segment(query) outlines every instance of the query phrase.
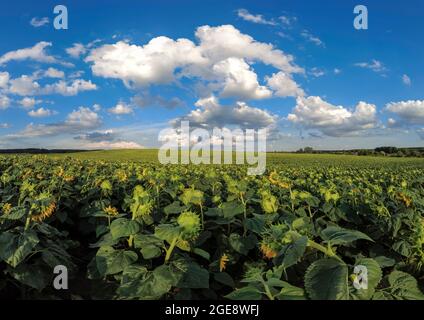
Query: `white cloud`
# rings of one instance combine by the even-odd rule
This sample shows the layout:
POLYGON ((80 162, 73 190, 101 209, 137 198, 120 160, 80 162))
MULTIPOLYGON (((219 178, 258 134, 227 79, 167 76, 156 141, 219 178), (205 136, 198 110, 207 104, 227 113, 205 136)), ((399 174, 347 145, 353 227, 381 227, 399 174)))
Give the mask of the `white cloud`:
POLYGON ((49 109, 46 109, 42 107, 36 110, 32 110, 28 112, 28 115, 32 117, 47 117, 52 115, 56 113, 55 112, 49 109))
POLYGON ((27 97, 25 97, 19 101, 19 103, 23 108, 28 109, 32 108, 37 104, 41 103, 43 101, 41 100, 37 100, 33 98, 27 97))
POLYGON ((244 9, 238 9, 237 12, 238 16, 244 20, 258 24, 272 25, 274 26, 278 24, 274 21, 270 20, 266 20, 262 15, 258 14, 255 15, 248 12, 248 10, 244 9))
POLYGON ((243 59, 237 58, 228 58, 228 59, 221 61, 213 66, 213 70, 222 80, 218 81, 223 83, 223 88, 220 95, 223 97, 237 97, 243 99, 259 99, 268 98, 273 94, 270 90, 264 86, 259 85, 256 73, 250 69, 250 67, 243 59))
POLYGON ((318 46, 323 47, 325 47, 325 45, 323 41, 319 38, 316 36, 315 36, 308 31, 306 30, 305 30, 301 32, 301 36, 307 40, 308 41, 313 43, 318 46))
POLYGON ((178 127, 181 121, 189 121, 191 126, 195 127, 210 128, 216 127, 221 128, 229 126, 237 126, 241 128, 254 129, 270 127, 274 126, 277 121, 277 116, 273 115, 266 111, 258 108, 251 107, 242 102, 238 102, 233 106, 221 106, 215 96, 210 97, 201 99, 196 102, 197 109, 191 111, 188 115, 176 119, 171 122, 174 126, 178 127))
POLYGON ((315 77, 317 78, 325 75, 325 71, 319 68, 315 67, 314 67, 309 71, 309 75, 310 74, 315 77))
POLYGON ((63 78, 65 77, 65 73, 64 72, 54 68, 50 67, 44 72, 44 76, 46 77, 53 78, 63 78))
POLYGON ((386 105, 386 110, 395 114, 400 118, 402 124, 424 124, 424 100, 410 100, 408 101, 392 102, 386 105))
POLYGON ((412 82, 411 84, 411 80, 409 76, 405 74, 402 77, 402 81, 405 85, 410 86, 411 86, 412 82))
POLYGON ((306 129, 316 129, 326 135, 335 137, 356 135, 365 130, 375 128, 377 123, 376 114, 376 106, 372 104, 368 104, 364 102, 359 102, 353 112, 341 106, 337 106, 330 104, 315 95, 308 97, 298 97, 296 106, 288 116, 288 120, 301 126, 306 129))
POLYGON ((45 25, 49 23, 49 18, 47 17, 37 18, 39 17, 35 17, 31 19, 30 23, 32 26, 37 28, 45 25))
POLYGON ((416 130, 416 131, 420 138, 424 140, 424 128, 420 128, 416 130))
POLYGON ((7 109, 10 105, 10 100, 7 96, 3 95, 0 94, 0 110, 5 109, 7 109))
POLYGON ((110 141, 92 142, 85 145, 85 148, 92 149, 143 149, 144 147, 138 143, 133 141, 130 141, 120 140, 118 141, 114 141, 112 142, 110 141))
POLYGON ((129 106, 121 102, 114 107, 108 109, 108 112, 116 115, 120 115, 129 114, 133 113, 133 109, 129 106))
POLYGON ((66 134, 75 134, 87 130, 92 130, 98 128, 102 123, 99 115, 89 108, 83 107, 79 107, 79 108, 71 112, 63 122, 35 125, 31 123, 21 132, 7 136, 11 138, 30 138, 44 136, 48 136, 66 134))
POLYGON ((41 86, 40 85, 37 81, 35 81, 33 76, 23 75, 22 76, 18 78, 12 79, 9 81, 10 85, 8 91, 13 94, 24 96, 39 94, 38 93, 41 86))
POLYGON ((61 80, 53 84, 49 84, 44 87, 42 91, 43 94, 54 94, 54 93, 66 96, 76 96, 79 92, 96 90, 98 89, 97 85, 91 82, 91 80, 76 79, 69 83, 65 81, 61 80))
POLYGON ((284 16, 284 15, 278 18, 281 22, 283 26, 287 27, 291 27, 293 23, 295 23, 297 21, 297 17, 284 16))
POLYGON ((274 95, 281 97, 286 97, 290 96, 295 97, 304 95, 304 92, 292 78, 290 75, 281 71, 274 74, 270 77, 266 77, 267 84, 271 89, 275 91, 274 95))
POLYGON ((15 51, 11 51, 6 53, 0 57, 0 65, 3 65, 8 62, 13 61, 31 60, 44 63, 58 63, 56 58, 47 54, 45 48, 52 46, 51 42, 42 41, 33 46, 33 47, 21 49, 15 51))
POLYGON ((355 63, 355 66, 362 68, 370 69, 371 70, 377 73, 382 73, 387 71, 387 69, 382 62, 374 59, 370 62, 363 62, 355 63))
POLYGON ((153 84, 165 84, 174 82, 183 77, 211 82, 213 87, 224 77, 224 86, 219 86, 224 95, 241 93, 241 97, 261 98, 269 95, 269 90, 258 85, 256 75, 249 65, 256 61, 272 66, 289 74, 296 73, 302 73, 303 69, 295 65, 292 57, 275 48, 270 44, 258 42, 248 35, 242 33, 231 25, 224 25, 217 27, 203 26, 198 28, 195 33, 199 43, 198 45, 187 39, 174 40, 163 36, 154 38, 144 46, 132 45, 123 41, 110 45, 104 45, 91 51, 85 61, 92 64, 92 70, 95 75, 107 78, 121 79, 127 87, 147 86, 153 84), (236 69, 242 73, 235 74, 231 69, 236 69))
POLYGON ((74 43, 72 47, 66 49, 66 52, 72 57, 77 59, 78 58, 82 55, 84 55, 87 51, 87 49, 83 44, 79 43, 74 43))
POLYGON ((340 70, 342 69, 334 68, 333 73, 334 71, 334 74, 338 75, 339 74, 343 71, 340 70))
POLYGON ((6 88, 9 82, 10 76, 11 75, 7 72, 0 72, 0 88, 6 88))
POLYGON ((5 129, 10 128, 10 124, 6 123, 0 123, 0 129, 5 129))

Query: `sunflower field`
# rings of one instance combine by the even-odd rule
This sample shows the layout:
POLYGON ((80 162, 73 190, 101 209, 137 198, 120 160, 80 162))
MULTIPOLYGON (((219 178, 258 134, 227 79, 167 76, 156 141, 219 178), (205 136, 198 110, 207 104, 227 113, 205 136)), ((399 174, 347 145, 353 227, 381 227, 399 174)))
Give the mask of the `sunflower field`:
POLYGON ((423 299, 424 277, 424 167, 421 159, 414 162, 340 162, 312 161, 308 165, 286 164, 280 161, 268 161, 267 172, 261 176, 247 176, 245 166, 236 165, 216 166, 162 165, 152 162, 85 160, 69 157, 60 159, 43 156, 0 156, 0 298, 33 299, 159 299, 175 300, 194 299, 290 300, 297 299, 354 300, 423 299), (69 274, 69 290, 56 290, 53 286, 54 268, 59 265, 65 266, 69 274), (357 265, 367 269, 367 288, 356 288, 357 265))

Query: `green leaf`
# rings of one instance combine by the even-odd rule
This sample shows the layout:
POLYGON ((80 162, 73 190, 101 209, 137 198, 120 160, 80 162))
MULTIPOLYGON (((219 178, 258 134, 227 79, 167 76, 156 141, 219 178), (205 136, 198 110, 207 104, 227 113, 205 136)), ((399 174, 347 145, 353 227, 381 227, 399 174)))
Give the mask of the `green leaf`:
POLYGON ((243 237, 240 235, 236 233, 232 233, 228 239, 229 241, 230 246, 237 252, 244 255, 247 255, 250 250, 254 248, 257 242, 257 238, 252 234, 247 237, 243 237))
POLYGON ((359 231, 346 229, 336 226, 330 226, 322 231, 322 238, 333 245, 340 245, 347 244, 360 239, 371 241, 374 241, 365 234, 359 231))
POLYGON ((354 299, 367 300, 371 299, 375 292, 375 290, 382 278, 382 271, 377 261, 370 258, 361 258, 356 261, 356 266, 363 266, 367 269, 368 288, 366 289, 361 288, 357 289, 356 288, 352 289, 352 295, 354 299))
POLYGON ((231 201, 233 202, 228 202, 222 203, 221 208, 223 213, 223 217, 227 219, 231 219, 240 214, 244 213, 244 206, 240 203, 237 201, 231 201))
POLYGON ((162 254, 163 240, 162 240, 158 238, 153 235, 148 235, 138 234, 134 236, 134 244, 135 248, 140 248, 144 259, 151 259, 159 257, 162 254))
POLYGON ((101 247, 98 251, 96 255, 96 265, 98 270, 101 275, 106 275, 115 274, 121 272, 128 266, 137 261, 138 257, 136 253, 131 251, 120 250, 116 250, 111 247, 101 247))
POLYGON ((8 271, 12 277, 21 283, 28 286, 33 288, 39 291, 43 290, 48 284, 49 278, 46 273, 42 270, 40 266, 34 265, 22 264, 17 267, 8 271))
POLYGON ((29 230, 19 234, 15 234, 8 232, 6 232, 0 235, 0 258, 6 262, 13 267, 18 266, 32 251, 39 241, 36 232, 29 230))
POLYGON ((391 287, 391 293, 396 299, 409 300, 424 300, 424 296, 418 287, 417 280, 412 276, 407 273, 400 271, 393 271, 388 277, 389 283, 391 287))
POLYGON ((284 281, 284 285, 278 295, 276 295, 276 298, 280 300, 304 300, 306 299, 304 290, 301 288, 292 285, 284 281))
POLYGON ((124 218, 120 218, 115 220, 111 223, 110 229, 111 233, 113 239, 117 239, 123 237, 127 237, 131 235, 134 235, 138 233, 140 228, 138 222, 124 218))
POLYGON ((218 273, 214 273, 214 279, 218 282, 225 285, 233 288, 235 287, 235 283, 233 279, 228 273, 224 272, 220 272, 218 273))
POLYGON ((380 256, 373 258, 380 266, 381 268, 390 267, 394 266, 396 262, 395 259, 390 258, 383 256, 380 256))
POLYGON ((231 293, 225 296, 225 298, 233 300, 259 300, 263 297, 260 291, 254 287, 250 286, 247 286, 240 289, 237 289, 231 293))
POLYGON ((167 224, 162 224, 164 225, 160 225, 155 228, 155 233, 154 233, 156 237, 162 240, 164 240, 170 243, 176 238, 180 236, 181 230, 180 228, 173 225, 167 224))
POLYGON ((193 250, 193 254, 194 253, 202 257, 207 260, 210 260, 210 254, 206 251, 202 249, 198 248, 194 248, 193 250))
POLYGON ((285 246, 279 253, 275 259, 274 264, 281 265, 285 268, 291 267, 299 261, 303 256, 306 249, 307 245, 308 238, 306 236, 302 236, 302 237, 290 244, 285 246))
POLYGON ((187 209, 187 206, 181 206, 179 201, 174 201, 163 209, 165 214, 167 215, 174 214, 178 214, 182 212, 187 209))
POLYGON ((334 258, 325 258, 316 261, 310 265, 305 274, 305 288, 310 298, 314 300, 343 300, 349 298, 348 279, 348 268, 346 264, 334 258))
POLYGON ((205 288, 209 288, 209 272, 205 269, 201 267, 196 263, 188 263, 186 266, 186 270, 183 277, 179 283, 178 282, 178 287, 181 288, 200 289, 205 288))

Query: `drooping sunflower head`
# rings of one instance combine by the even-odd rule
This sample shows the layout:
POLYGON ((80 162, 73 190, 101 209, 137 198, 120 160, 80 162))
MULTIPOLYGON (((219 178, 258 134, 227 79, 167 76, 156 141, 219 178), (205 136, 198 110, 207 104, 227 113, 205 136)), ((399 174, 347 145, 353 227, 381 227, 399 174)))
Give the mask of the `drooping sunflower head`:
POLYGON ((220 272, 223 272, 226 268, 227 264, 229 261, 230 260, 228 255, 225 252, 221 257, 219 263, 219 268, 220 272))
POLYGON ((186 212, 181 213, 177 220, 178 225, 182 228, 183 237, 191 239, 196 238, 199 234, 201 228, 201 224, 199 215, 193 212, 189 211, 184 211, 186 212))
POLYGON ((269 242, 265 240, 262 240, 260 246, 260 250, 263 255, 265 259, 272 259, 276 257, 278 253, 276 246, 273 242, 269 242))
POLYGON ((12 205, 9 203, 5 203, 2 207, 2 212, 5 216, 6 215, 10 213, 12 209, 12 205))

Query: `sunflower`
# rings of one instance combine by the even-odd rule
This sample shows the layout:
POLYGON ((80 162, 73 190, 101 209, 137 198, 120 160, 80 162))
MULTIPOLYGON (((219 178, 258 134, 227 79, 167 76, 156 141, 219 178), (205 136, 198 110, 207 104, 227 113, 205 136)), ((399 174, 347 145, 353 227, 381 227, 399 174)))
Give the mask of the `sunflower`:
POLYGON ((103 209, 103 211, 109 215, 111 216, 115 216, 118 215, 118 212, 116 208, 114 207, 109 206, 103 209))
POLYGON ((49 206, 45 207, 45 209, 40 213, 31 217, 32 221, 41 222, 46 219, 52 216, 56 209, 56 204, 55 202, 51 202, 49 206))

